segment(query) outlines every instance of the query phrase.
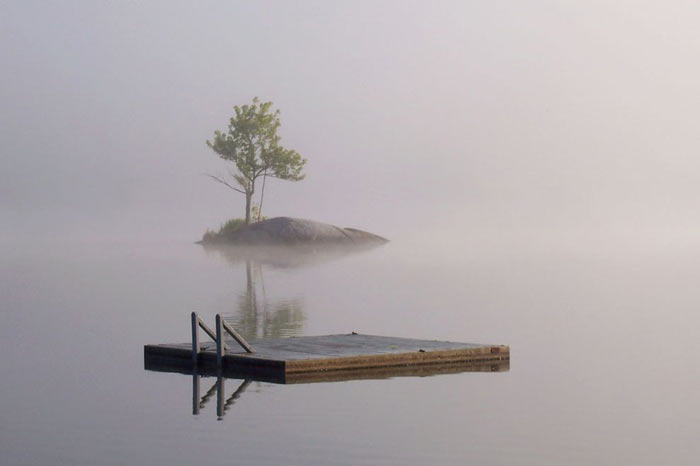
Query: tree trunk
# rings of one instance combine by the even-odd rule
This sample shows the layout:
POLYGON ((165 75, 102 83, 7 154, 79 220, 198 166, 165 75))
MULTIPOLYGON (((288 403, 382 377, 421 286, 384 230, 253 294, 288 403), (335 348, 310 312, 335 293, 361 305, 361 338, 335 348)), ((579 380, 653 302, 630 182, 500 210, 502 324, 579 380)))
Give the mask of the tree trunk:
POLYGON ((251 201, 253 193, 251 192, 247 192, 245 193, 246 201, 246 205, 245 210, 246 214, 245 217, 245 221, 246 225, 250 224, 251 216, 251 201))
POLYGON ((265 186, 267 173, 267 169, 266 169, 263 175, 263 181, 261 195, 260 201, 257 218, 256 221, 260 221, 262 217, 262 211, 264 196, 265 186))

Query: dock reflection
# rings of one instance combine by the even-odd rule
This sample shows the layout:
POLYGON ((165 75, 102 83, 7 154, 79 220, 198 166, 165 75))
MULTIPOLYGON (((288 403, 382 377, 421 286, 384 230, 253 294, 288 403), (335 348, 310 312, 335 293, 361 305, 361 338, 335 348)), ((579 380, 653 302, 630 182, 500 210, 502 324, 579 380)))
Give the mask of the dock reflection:
POLYGON ((399 377, 423 377, 470 372, 507 372, 510 368, 509 360, 493 363, 486 363, 443 365, 430 365, 422 367, 399 367, 370 369, 362 371, 355 370, 349 371, 331 371, 324 373, 301 374, 289 375, 282 379, 277 378, 253 377, 243 378, 235 374, 213 370, 187 371, 180 367, 146 364, 146 370, 184 374, 192 376, 192 415, 199 415, 215 396, 216 400, 216 414, 218 420, 222 420, 228 411, 241 397, 253 381, 281 384, 299 384, 340 382, 354 380, 368 380, 389 379, 399 377), (213 381, 206 392, 202 395, 201 387, 203 378, 213 381), (226 383, 228 379, 235 388, 231 394, 226 397, 226 383))

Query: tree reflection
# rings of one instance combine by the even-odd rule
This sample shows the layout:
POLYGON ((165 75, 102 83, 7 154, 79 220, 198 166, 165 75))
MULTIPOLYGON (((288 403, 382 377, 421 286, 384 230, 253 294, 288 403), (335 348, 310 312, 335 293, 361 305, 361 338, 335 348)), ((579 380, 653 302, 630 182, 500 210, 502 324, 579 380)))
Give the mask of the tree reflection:
POLYGON ((238 296, 236 303, 236 310, 232 313, 224 315, 225 320, 230 324, 247 339, 288 337, 301 334, 306 317, 304 312, 302 299, 297 297, 288 299, 274 300, 268 299, 265 287, 262 264, 251 260, 245 260, 246 284, 244 292, 238 296))
POLYGON ((222 245, 203 245, 206 252, 219 255, 235 266, 245 263, 245 273, 246 285, 244 291, 236 299, 234 312, 223 313, 225 320, 237 330, 246 339, 275 338, 299 335, 303 332, 304 323, 306 319, 302 298, 296 297, 285 299, 270 299, 267 295, 263 273, 263 269, 291 269, 315 266, 323 263, 340 259, 348 255, 369 251, 384 243, 350 245, 244 246, 222 245))

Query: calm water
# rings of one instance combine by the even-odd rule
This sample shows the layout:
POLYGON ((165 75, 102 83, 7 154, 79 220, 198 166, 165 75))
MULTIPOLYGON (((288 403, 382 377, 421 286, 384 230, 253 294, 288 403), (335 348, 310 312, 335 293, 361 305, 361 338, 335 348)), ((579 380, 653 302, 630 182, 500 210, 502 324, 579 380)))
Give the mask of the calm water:
MULTIPOLYGON (((700 253, 677 249, 643 253, 612 248, 570 252, 566 248, 476 247, 456 253, 445 247, 395 241, 384 247, 351 256, 262 262, 236 259, 186 243, 119 243, 2 245, 0 278, 1 336, 3 356, 0 360, 0 463, 4 465, 167 465, 202 464, 369 465, 482 464, 487 465, 696 464, 700 455, 700 371, 695 360, 700 348, 698 307, 700 303, 700 253), (252 382, 232 400, 222 420, 216 417, 216 399, 206 403, 197 416, 192 413, 192 377, 143 370, 143 344, 189 340, 189 313, 195 309, 209 322, 220 312, 247 336, 281 336, 357 332, 434 339, 511 344, 511 371, 284 386, 252 382)), ((235 392, 241 381, 226 380, 226 398, 235 392)), ((203 377, 201 387, 203 396, 216 380, 203 377)))

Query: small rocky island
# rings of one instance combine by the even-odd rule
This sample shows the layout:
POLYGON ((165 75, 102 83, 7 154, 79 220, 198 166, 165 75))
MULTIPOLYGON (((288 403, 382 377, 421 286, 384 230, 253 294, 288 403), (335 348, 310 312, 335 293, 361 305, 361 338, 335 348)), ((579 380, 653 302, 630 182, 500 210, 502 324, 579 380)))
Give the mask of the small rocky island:
POLYGON ((207 245, 211 244, 232 245, 277 245, 281 246, 304 245, 348 245, 365 246, 378 245, 389 241, 385 238, 368 232, 352 228, 344 228, 333 225, 305 219, 286 217, 276 217, 246 225, 234 231, 229 231, 214 235, 206 236, 198 243, 207 245))

